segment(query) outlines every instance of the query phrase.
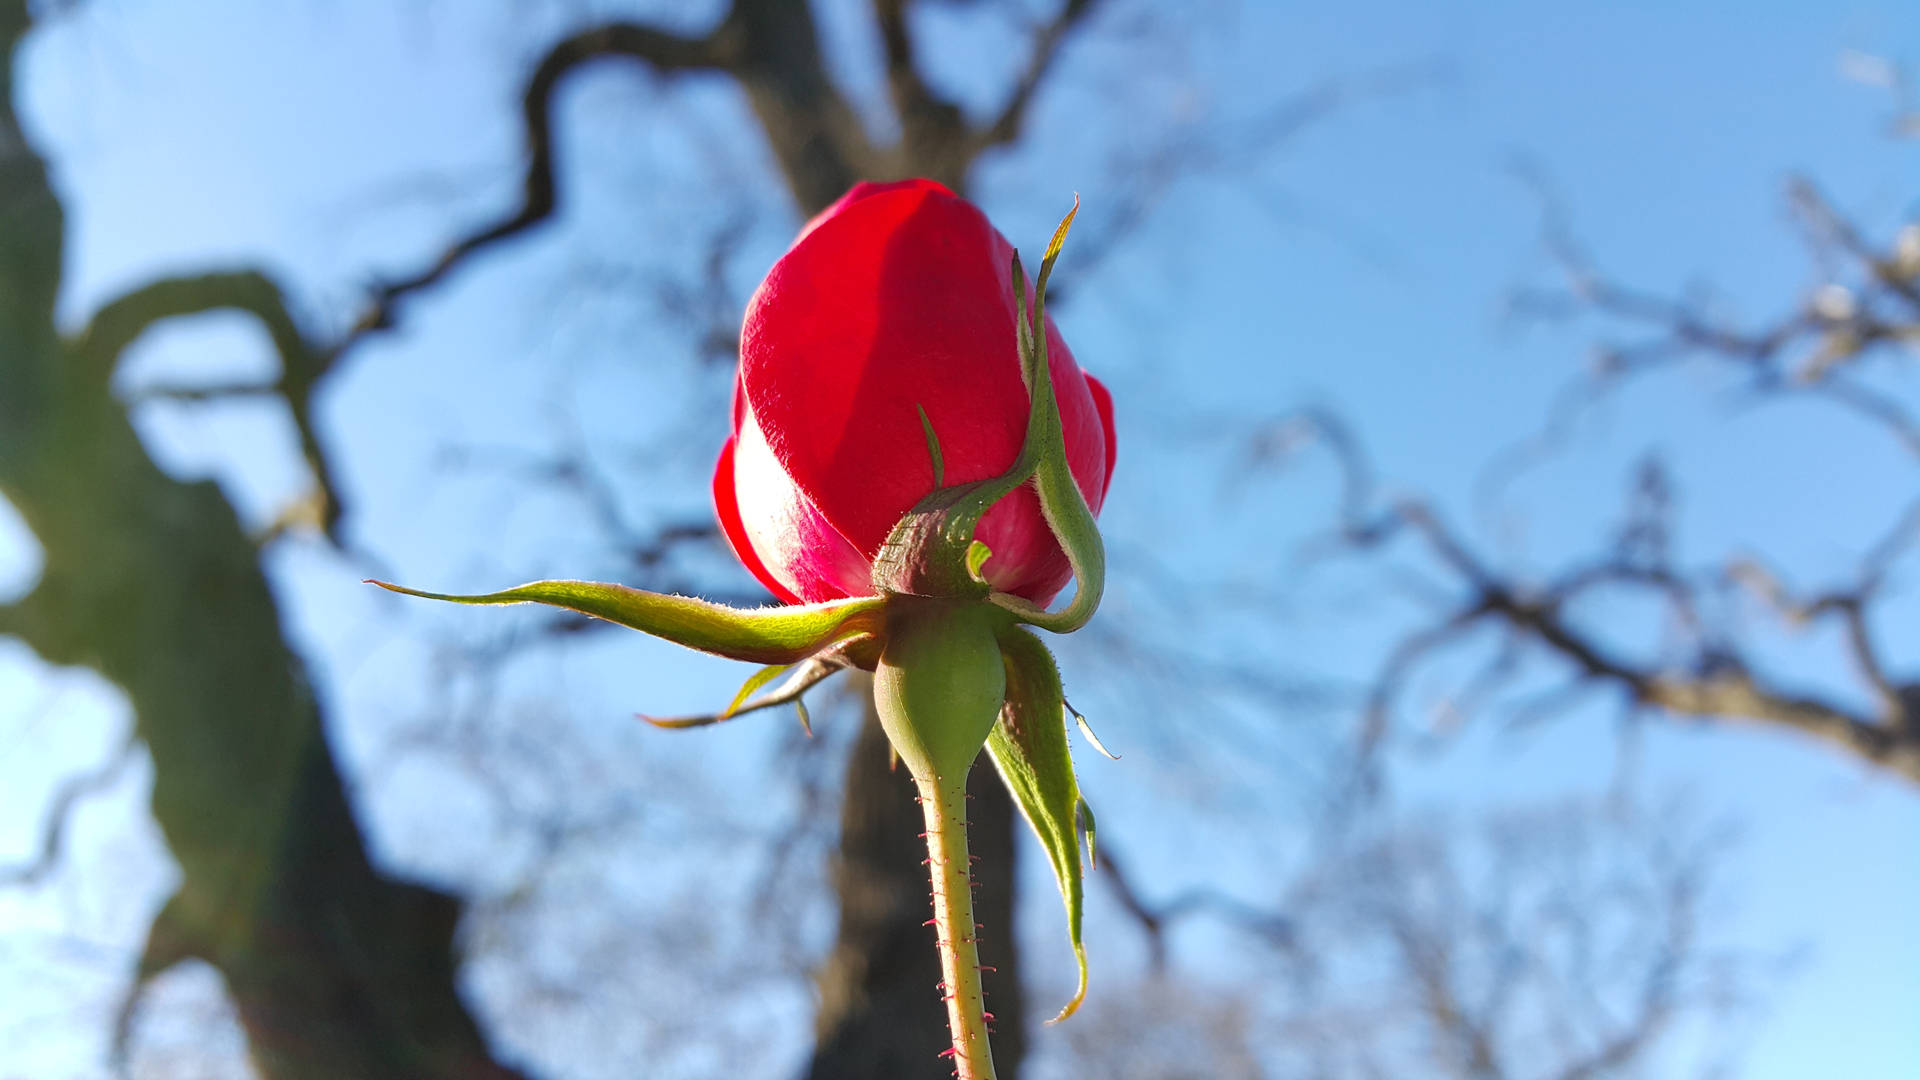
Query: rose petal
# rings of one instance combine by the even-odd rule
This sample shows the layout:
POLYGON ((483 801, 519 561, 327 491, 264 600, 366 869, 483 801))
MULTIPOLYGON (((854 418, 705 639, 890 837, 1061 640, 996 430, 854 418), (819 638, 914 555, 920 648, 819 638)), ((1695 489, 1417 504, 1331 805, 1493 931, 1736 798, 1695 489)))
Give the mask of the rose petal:
MULTIPOLYGON (((1116 459, 1116 431, 1114 426, 1112 397, 1107 388, 1093 375, 1083 373, 1091 396, 1099 416, 1105 442, 1104 471, 1098 499, 1089 499, 1090 508, 1098 514, 1110 485, 1116 459)), ((1076 481, 1085 490, 1080 474, 1076 471, 1076 481)))
POLYGON ((716 513, 726 540, 740 562, 765 586, 779 598, 788 603, 802 603, 802 599, 770 573, 754 549, 741 520, 735 490, 734 438, 729 438, 723 447, 713 475, 713 491, 716 513))
POLYGON ((872 594, 870 560, 845 539, 783 471, 749 406, 739 432, 731 444, 733 494, 743 534, 770 577, 794 595, 809 602, 872 594))
MULTIPOLYGON (((932 473, 916 406, 924 408, 942 445, 948 485, 986 478, 1011 465, 1024 435, 1028 396, 1019 374, 1010 273, 1012 249, 978 210, 932 183, 873 186, 815 221, 769 275, 751 302, 742 335, 741 386, 781 468, 837 533, 870 559, 901 515, 932 489, 932 473)), ((1050 319, 1049 357, 1075 478, 1096 508, 1106 474, 1105 431, 1093 394, 1050 319)), ((992 548, 1009 591, 1044 592, 1056 574, 1036 500, 1029 495, 990 512, 979 535, 992 548)))

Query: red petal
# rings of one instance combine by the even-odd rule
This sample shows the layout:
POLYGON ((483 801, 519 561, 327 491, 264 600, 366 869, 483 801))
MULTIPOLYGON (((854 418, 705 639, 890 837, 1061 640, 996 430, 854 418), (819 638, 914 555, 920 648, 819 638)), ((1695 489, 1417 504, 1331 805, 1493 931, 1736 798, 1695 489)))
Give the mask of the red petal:
MULTIPOLYGON (((741 380, 750 406, 783 469, 840 534, 871 559, 899 516, 932 489, 932 471, 916 406, 924 408, 941 442, 948 485, 994 476, 1012 463, 1024 434, 1028 398, 1018 368, 1010 271, 1012 249, 976 208, 928 182, 907 183, 853 193, 815 223, 773 269, 752 300, 743 329, 741 380)), ((1049 356, 1075 477, 1094 505, 1106 471, 1105 434, 1095 401, 1070 352, 1049 320, 1049 356)), ((1000 539, 1008 547, 1002 587, 1018 591, 1054 576, 1049 567, 1010 561, 1039 515, 1027 498, 1019 526, 1000 539)), ((989 522, 1008 517, 997 509, 982 526, 980 537, 994 547, 989 522)))
POLYGON ((1093 501, 1093 508, 1097 513, 1110 486, 1116 458, 1116 436, 1113 415, 1113 405, 1110 391, 1092 374, 1085 374, 1085 379, 1100 419, 1105 441, 1105 456, 1104 473, 1099 500, 1093 501))
POLYGON ((724 535, 737 558, 758 580, 784 602, 797 603, 803 602, 769 573, 750 543, 739 514, 734 483, 734 457, 735 439, 729 438, 721 451, 713 479, 713 494, 716 513, 724 535))
POLYGON ((844 195, 805 223, 792 244, 797 244, 822 223, 837 216, 852 204, 872 196, 899 191, 927 191, 953 198, 953 192, 943 185, 929 179, 916 178, 885 183, 864 181, 856 184, 844 195))
POLYGON ((806 602, 872 594, 872 563, 841 534, 784 471, 749 409, 733 445, 733 492, 746 538, 771 576, 806 602))

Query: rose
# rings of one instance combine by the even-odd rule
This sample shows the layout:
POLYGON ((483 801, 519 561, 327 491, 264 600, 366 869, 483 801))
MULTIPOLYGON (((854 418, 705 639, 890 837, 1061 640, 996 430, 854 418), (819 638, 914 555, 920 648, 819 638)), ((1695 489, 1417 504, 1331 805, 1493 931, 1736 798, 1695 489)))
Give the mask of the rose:
MULTIPOLYGON (((997 476, 1015 460, 1027 431, 1028 402, 1016 340, 1010 245, 977 208, 931 180, 860 184, 806 225, 757 290, 745 314, 730 436, 720 455, 713 482, 717 515, 734 552, 762 583, 788 603, 872 595, 872 561, 898 520, 931 490, 997 476), (937 476, 928 430, 937 444, 944 476, 937 476)), ((982 517, 975 535, 992 553, 980 573, 995 589, 1045 605, 1070 578, 1069 564, 1029 484, 1001 500, 982 517)), ((1047 352, 1070 472, 1090 508, 1098 513, 1111 475, 1115 448, 1110 398, 1103 385, 1080 369, 1049 317, 1046 324, 1047 352)))
POLYGON ((1093 617, 1104 589, 1104 545, 1094 518, 1112 471, 1113 429, 1105 390, 1077 367, 1045 312, 1046 285, 1079 204, 1055 230, 1030 288, 1019 257, 976 209, 927 180, 891 185, 861 185, 808 225, 756 293, 746 318, 731 437, 715 471, 716 506, 727 536, 742 560, 790 605, 741 610, 693 598, 588 581, 541 581, 486 594, 437 594, 379 582, 392 591, 465 604, 543 603, 609 620, 692 648, 763 665, 717 715, 653 721, 667 727, 701 726, 791 702, 807 722, 801 694, 846 667, 871 670, 875 715, 916 788, 925 824, 936 930, 958 1078, 994 1080, 972 912, 966 825, 966 778, 984 749, 1045 850, 1061 892, 1080 982, 1057 1020, 1075 1011, 1087 991, 1080 848, 1093 855, 1095 823, 1074 778, 1058 667, 1033 629, 1072 633, 1093 617), (1045 606, 1070 575, 1078 580, 1073 600, 1057 612, 1045 606))

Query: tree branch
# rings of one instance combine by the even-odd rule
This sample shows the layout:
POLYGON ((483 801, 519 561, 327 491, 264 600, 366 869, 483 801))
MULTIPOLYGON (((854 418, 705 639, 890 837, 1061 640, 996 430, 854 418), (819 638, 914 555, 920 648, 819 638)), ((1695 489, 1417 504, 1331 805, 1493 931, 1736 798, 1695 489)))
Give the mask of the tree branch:
POLYGON ((35 853, 25 861, 9 866, 0 866, 0 888, 29 887, 37 885, 56 869, 64 846, 64 838, 72 816, 81 802, 110 790, 118 781, 126 766, 135 758, 140 742, 130 729, 126 738, 109 759, 94 768, 67 778, 56 790, 48 806, 35 853))
POLYGON ((527 155, 520 205, 460 237, 416 273, 378 287, 348 333, 331 351, 336 356, 371 334, 393 328, 397 305, 409 295, 434 286, 468 258, 514 236, 525 233, 550 218, 558 207, 552 108, 555 92, 568 74, 602 57, 637 60, 664 74, 726 69, 737 62, 738 40, 730 19, 705 37, 689 38, 630 22, 609 23, 569 36, 552 47, 537 65, 522 95, 521 112, 527 155))
POLYGON ((74 347, 91 364, 93 376, 105 384, 124 351, 153 325, 172 318, 221 310, 237 310, 253 316, 267 332, 280 362, 280 375, 271 385, 252 384, 223 391, 203 390, 198 393, 211 397, 230 393, 276 392, 286 400, 298 433, 302 455, 313 475, 321 504, 318 518, 323 531, 337 542, 341 505, 330 464, 315 430, 311 408, 313 391, 331 360, 333 353, 308 339, 297 325, 282 289, 270 276, 257 271, 236 271, 162 280, 145 285, 108 303, 97 312, 74 347))
POLYGON ((1165 972, 1168 965, 1167 931, 1182 920, 1200 914, 1213 914, 1239 929, 1282 950, 1291 952, 1298 947, 1293 921, 1281 913, 1263 910, 1229 895, 1207 888, 1189 889, 1164 902, 1153 903, 1145 897, 1127 867, 1129 860, 1117 856, 1110 843, 1101 843, 1097 869, 1103 873, 1116 900, 1137 923, 1147 939, 1150 969, 1157 975, 1165 972))
POLYGON ((1920 421, 1893 395, 1867 386, 1859 377, 1871 360, 1911 364, 1911 349, 1920 339, 1920 232, 1911 227, 1879 249, 1806 178, 1792 178, 1787 188, 1789 208, 1804 227, 1820 261, 1837 265, 1822 272, 1829 279, 1789 312, 1751 328, 1737 326, 1711 312, 1696 298, 1672 298, 1631 288, 1604 276, 1573 237, 1566 216, 1551 186, 1538 170, 1522 164, 1514 170, 1541 202, 1543 243, 1565 281, 1563 291, 1518 290, 1509 302, 1513 313, 1528 318, 1559 321, 1592 311, 1648 333, 1634 343, 1604 348, 1598 371, 1587 380, 1598 385, 1673 366, 1695 356, 1718 360, 1744 374, 1748 391, 1758 397, 1809 396, 1832 401, 1883 427, 1909 454, 1920 460, 1920 421))
POLYGON ((1034 38, 1028 63, 996 117, 975 135, 975 152, 1015 143, 1022 136, 1032 104, 1054 66, 1063 47, 1077 25, 1093 13, 1100 0, 1066 0, 1057 15, 1041 27, 1034 38))
POLYGON ((902 158, 916 164, 938 157, 962 156, 964 160, 938 172, 962 178, 975 152, 961 110, 954 102, 936 93, 926 81, 915 59, 915 46, 908 10, 914 0, 871 0, 874 17, 881 36, 889 92, 902 129, 902 158))
MULTIPOLYGON (((1892 677, 1864 618, 1888 564, 1920 536, 1920 506, 1913 507, 1863 555, 1857 584, 1796 605, 1752 560, 1736 562, 1716 577, 1746 582, 1777 607, 1808 618, 1833 614, 1842 618, 1860 673, 1878 702, 1877 712, 1860 711, 1810 694, 1793 692, 1760 674, 1740 656, 1729 634, 1704 624, 1699 596, 1709 585, 1666 566, 1665 515, 1671 507, 1663 472, 1654 462, 1643 466, 1636 487, 1636 509, 1607 554, 1533 587, 1511 579, 1474 553, 1469 543, 1424 502, 1405 498, 1376 513, 1356 503, 1371 487, 1371 472, 1353 437, 1336 422, 1314 421, 1307 430, 1328 442, 1342 471, 1344 491, 1337 542, 1352 552, 1379 551, 1409 531, 1420 539, 1434 562, 1446 570, 1460 594, 1442 614, 1400 639, 1374 677, 1362 721, 1362 761, 1368 761, 1383 739, 1405 680, 1435 652, 1483 626, 1499 627, 1574 669, 1581 690, 1596 684, 1612 685, 1637 706, 1700 719, 1741 720, 1793 730, 1818 739, 1915 782, 1920 780, 1920 692, 1892 677), (1624 656, 1567 617, 1567 608, 1594 589, 1622 586, 1653 594, 1689 636, 1678 662, 1636 661, 1624 656)), ((1565 704, 1579 697, 1556 694, 1554 700, 1565 704)))

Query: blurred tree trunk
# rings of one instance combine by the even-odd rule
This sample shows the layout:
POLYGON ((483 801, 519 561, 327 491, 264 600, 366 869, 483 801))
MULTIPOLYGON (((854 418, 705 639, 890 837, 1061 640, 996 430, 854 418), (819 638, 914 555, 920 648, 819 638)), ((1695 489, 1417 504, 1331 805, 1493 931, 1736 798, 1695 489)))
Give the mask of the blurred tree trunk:
POLYGON ((152 928, 140 972, 147 977, 183 958, 200 957, 222 970, 262 1075, 275 1080, 359 1078, 507 1078, 518 1074, 495 1063, 456 991, 453 938, 459 907, 449 896, 382 877, 371 868, 325 738, 323 720, 299 658, 289 647, 255 547, 215 483, 170 480, 148 457, 107 381, 121 350, 159 317, 260 301, 272 287, 256 275, 227 275, 177 282, 115 305, 79 340, 63 340, 52 319, 62 271, 63 211, 14 114, 12 54, 28 23, 23 0, 4 0, 0 8, 0 282, 0 491, 18 508, 45 551, 44 576, 23 602, 0 609, 0 633, 19 635, 50 663, 92 666, 125 690, 154 765, 152 811, 183 874, 179 887, 152 928))
MULTIPOLYGON (((869 703, 849 766, 843 804, 841 842, 833 877, 840 904, 839 937, 819 977, 818 1044, 807 1080, 951 1080, 952 1065, 934 1054, 950 1043, 944 1004, 937 987, 942 977, 930 925, 931 898, 920 812, 907 772, 890 768, 890 748, 869 703)), ((1024 1003, 1014 940, 1014 846, 1016 827, 1012 804, 992 767, 981 761, 969 777, 971 852, 975 855, 976 917, 982 926, 980 950, 986 973, 987 1009, 994 1014, 994 1060, 1001 1080, 1017 1077, 1025 1048, 1024 1003)))

